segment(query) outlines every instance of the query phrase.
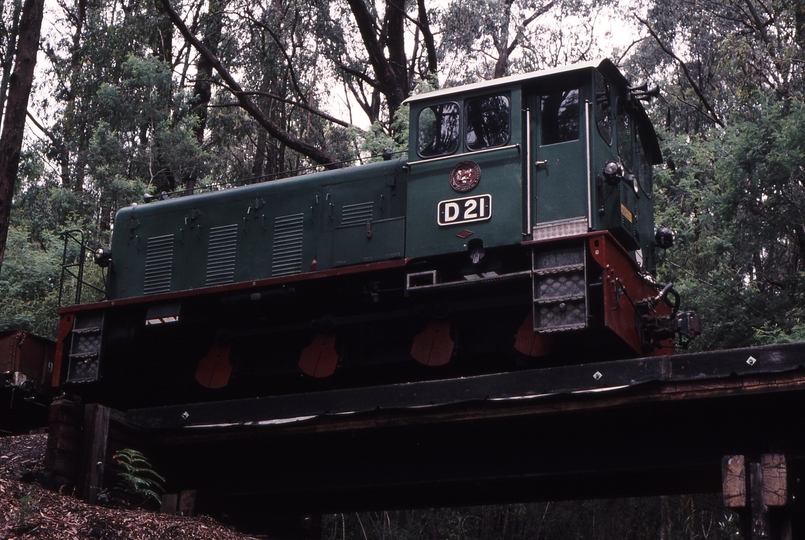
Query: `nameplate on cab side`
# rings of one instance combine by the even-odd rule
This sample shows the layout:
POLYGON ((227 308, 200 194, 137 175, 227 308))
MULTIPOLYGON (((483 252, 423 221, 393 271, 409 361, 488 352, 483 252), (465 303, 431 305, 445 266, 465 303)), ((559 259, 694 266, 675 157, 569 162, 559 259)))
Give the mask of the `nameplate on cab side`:
POLYGON ((440 201, 438 205, 437 221, 440 226, 446 226, 456 224, 482 221, 491 219, 492 211, 492 196, 488 194, 469 197, 440 201))

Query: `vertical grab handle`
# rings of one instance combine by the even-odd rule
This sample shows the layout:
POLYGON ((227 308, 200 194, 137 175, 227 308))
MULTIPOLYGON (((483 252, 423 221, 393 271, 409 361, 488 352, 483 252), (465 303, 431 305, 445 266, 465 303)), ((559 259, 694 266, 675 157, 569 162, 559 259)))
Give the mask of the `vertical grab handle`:
POLYGON ((526 147, 525 157, 526 167, 526 175, 525 179, 526 187, 525 193, 526 203, 526 217, 524 230, 522 234, 525 238, 532 234, 532 191, 531 154, 532 150, 531 137, 531 108, 525 108, 526 124, 526 139, 525 143, 526 147))
POLYGON ((591 114, 592 104, 589 100, 585 102, 585 123, 586 155, 587 189, 587 207, 588 229, 593 230, 592 195, 592 184, 593 180, 591 158, 591 144, 590 140, 591 132, 591 124, 590 120, 591 114))

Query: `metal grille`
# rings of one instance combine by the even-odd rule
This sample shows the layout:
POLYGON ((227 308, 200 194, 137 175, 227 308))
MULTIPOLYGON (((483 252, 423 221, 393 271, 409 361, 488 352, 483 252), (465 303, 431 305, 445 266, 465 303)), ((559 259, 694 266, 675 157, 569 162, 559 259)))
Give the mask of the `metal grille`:
POLYGON ((368 201, 368 202, 346 205, 342 209, 341 226, 347 226, 365 223, 372 220, 373 208, 373 201, 368 201))
POLYGON ((68 377, 68 382, 80 382, 97 380, 98 376, 99 360, 98 355, 86 358, 79 358, 71 359, 68 377))
POLYGON ((539 305, 536 311, 536 322, 535 326, 542 332, 547 332, 583 328, 586 326, 586 307, 583 299, 581 300, 563 302, 558 304, 539 305))
POLYGON ((272 258, 272 276, 279 276, 295 274, 302 272, 302 253, 304 214, 300 213, 286 216, 276 216, 274 226, 274 240, 272 258))
POLYGON ((236 249, 237 245, 237 224, 222 226, 210 228, 209 246, 207 257, 206 284, 208 286, 218 285, 232 283, 234 280, 236 249))
POLYGON ((568 298, 577 298, 585 294, 585 282, 583 272, 569 274, 563 274, 555 276, 546 276, 538 281, 538 287, 536 299, 558 301, 568 298))
POLYGON ((533 288, 533 320, 535 332, 551 332, 582 328, 587 325, 585 262, 584 246, 558 250, 538 251, 534 253, 532 270, 533 288))
POLYGON ((170 292, 172 264, 174 245, 174 234, 169 234, 149 238, 147 244, 144 281, 143 290, 143 294, 154 294, 170 292))
POLYGON ((101 344, 101 337, 98 333, 86 334, 78 334, 77 332, 73 344, 73 348, 72 353, 76 355, 93 354, 98 354, 101 344))
POLYGON ((69 363, 66 382, 85 382, 97 380, 99 372, 100 357, 102 342, 103 312, 83 314, 77 317, 72 330, 72 336, 69 357, 69 363))

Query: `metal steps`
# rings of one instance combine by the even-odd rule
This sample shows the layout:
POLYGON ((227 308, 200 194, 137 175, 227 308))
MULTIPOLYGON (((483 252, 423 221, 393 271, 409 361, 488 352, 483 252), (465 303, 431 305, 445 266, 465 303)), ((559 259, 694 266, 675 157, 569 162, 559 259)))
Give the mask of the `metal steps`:
POLYGON ((541 333, 546 333, 584 328, 587 326, 587 298, 585 272, 586 262, 585 245, 581 243, 576 246, 539 252, 535 247, 532 252, 532 261, 533 331, 541 333))
POLYGON ((98 379, 99 371, 99 363, 102 339, 103 313, 77 316, 71 332, 71 342, 69 355, 69 364, 66 382, 71 383, 94 381, 98 379))

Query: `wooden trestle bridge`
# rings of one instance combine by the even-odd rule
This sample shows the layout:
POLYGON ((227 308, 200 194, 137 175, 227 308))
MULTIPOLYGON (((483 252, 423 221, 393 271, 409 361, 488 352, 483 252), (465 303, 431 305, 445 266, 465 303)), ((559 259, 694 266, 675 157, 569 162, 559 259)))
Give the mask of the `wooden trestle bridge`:
POLYGON ((222 516, 249 529, 269 529, 278 517, 352 510, 444 506, 688 493, 723 492, 725 505, 742 514, 745 539, 805 539, 805 343, 565 366, 455 379, 116 412, 99 405, 82 405, 63 400, 53 405, 46 467, 56 480, 75 484, 82 497, 93 501, 100 489, 113 483, 111 455, 116 449, 133 445, 147 452, 175 495, 166 497, 162 507, 222 516))

